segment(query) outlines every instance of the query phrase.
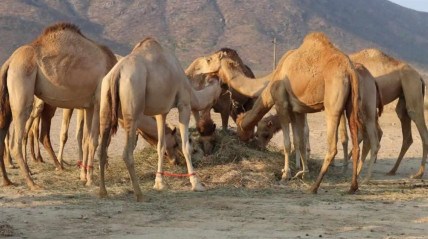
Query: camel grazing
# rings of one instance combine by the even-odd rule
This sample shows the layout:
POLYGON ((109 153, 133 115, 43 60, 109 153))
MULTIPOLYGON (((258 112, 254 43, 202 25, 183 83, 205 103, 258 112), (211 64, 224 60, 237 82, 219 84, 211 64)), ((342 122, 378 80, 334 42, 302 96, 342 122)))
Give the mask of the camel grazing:
POLYGON ((290 151, 289 123, 295 124, 296 130, 296 152, 300 151, 303 160, 306 164, 303 135, 305 114, 325 110, 326 114, 328 151, 316 182, 310 190, 315 194, 330 164, 337 152, 337 141, 336 134, 342 112, 346 109, 350 127, 353 144, 353 174, 350 192, 354 192, 358 189, 357 174, 357 166, 359 154, 359 149, 357 138, 361 122, 359 116, 359 96, 358 75, 352 63, 347 56, 334 47, 325 35, 321 33, 312 33, 307 35, 299 48, 284 55, 281 59, 276 69, 266 77, 249 81, 242 73, 241 68, 225 56, 220 61, 220 74, 229 75, 227 84, 246 96, 260 94, 252 109, 237 119, 238 127, 238 133, 245 139, 250 137, 253 133, 254 128, 258 121, 275 105, 277 112, 280 117, 284 140, 285 166, 283 172, 283 177, 288 179, 289 173, 288 159, 290 151))
MULTIPOLYGON (((13 118, 14 124, 15 143, 11 150, 20 167, 21 174, 25 179, 28 186, 32 189, 37 189, 38 187, 30 176, 28 167, 22 155, 23 138, 25 137, 25 124, 31 112, 34 94, 52 107, 71 108, 84 108, 84 145, 83 154, 85 163, 91 167, 98 139, 90 136, 94 133, 90 131, 93 119, 96 125, 99 117, 98 110, 99 106, 94 96, 100 81, 116 63, 116 59, 113 53, 106 47, 98 44, 84 36, 78 27, 69 23, 59 23, 46 28, 42 34, 32 42, 17 49, 3 65, 0 74, 1 78, 0 85, 0 150, 4 150, 4 139, 13 118)), ((87 184, 91 184, 92 170, 82 169, 80 178, 87 180, 87 184)), ((5 171, 3 171, 5 184, 9 182, 5 171)), ((2 166, 4 157, 0 157, 2 166)), ((96 131, 96 127, 91 128, 96 131)))
MULTIPOLYGON (((111 133, 116 133, 119 113, 122 115, 123 123, 126 134, 126 145, 124 150, 123 157, 129 172, 135 195, 138 201, 142 200, 142 195, 134 167, 133 153, 136 137, 135 132, 141 115, 155 115, 158 129, 158 166, 154 188, 160 190, 165 188, 163 180, 163 158, 165 150, 165 121, 168 113, 172 107, 177 107, 179 112, 179 126, 182 142, 182 148, 186 161, 188 173, 193 190, 201 192, 204 188, 195 174, 192 164, 188 130, 191 110, 201 110, 211 107, 220 94, 221 89, 217 81, 200 91, 195 91, 192 87, 174 54, 164 48, 155 40, 151 38, 146 38, 135 46, 131 53, 118 62, 104 78, 102 82, 100 98, 100 130, 101 134, 100 155, 100 196, 107 196, 105 184, 105 167, 108 139, 111 133)), ((207 70, 203 66, 202 70, 207 73, 215 71, 219 69, 207 70)))
MULTIPOLYGON (((214 106, 213 105, 214 112, 220 113, 222 121, 222 128, 225 132, 228 127, 228 121, 230 115, 236 123, 236 119, 239 114, 251 109, 254 102, 253 98, 241 94, 232 88, 224 89, 224 90, 214 106)), ((200 63, 203 58, 199 58, 192 62, 185 71, 186 75, 190 80, 193 87, 198 90, 202 89, 206 83, 206 74, 195 74, 195 70, 201 69, 200 63)), ((217 52, 223 52, 221 53, 226 54, 241 66, 245 75, 251 78, 255 78, 255 76, 251 69, 246 65, 245 65, 240 57, 236 51, 232 49, 228 48, 222 48, 217 52)), ((196 112, 192 112, 195 118, 195 122, 199 122, 199 114, 196 112)))
POLYGON ((393 175, 395 174, 402 159, 413 141, 411 131, 411 120, 416 125, 423 143, 423 151, 421 164, 417 173, 411 176, 413 178, 423 178, 428 151, 428 133, 425 121, 424 110, 424 97, 425 85, 419 73, 410 66, 404 62, 399 61, 376 49, 366 49, 350 55, 351 60, 365 66, 375 78, 382 95, 382 102, 386 105, 398 98, 399 99, 396 107, 396 111, 401 123, 403 138, 402 146, 397 160, 393 168, 389 171, 388 175, 393 175))
POLYGON ((212 154, 216 143, 216 137, 215 133, 216 125, 211 118, 210 113, 210 111, 205 111, 201 116, 196 126, 197 131, 199 134, 198 142, 200 145, 205 155, 209 155, 212 154))

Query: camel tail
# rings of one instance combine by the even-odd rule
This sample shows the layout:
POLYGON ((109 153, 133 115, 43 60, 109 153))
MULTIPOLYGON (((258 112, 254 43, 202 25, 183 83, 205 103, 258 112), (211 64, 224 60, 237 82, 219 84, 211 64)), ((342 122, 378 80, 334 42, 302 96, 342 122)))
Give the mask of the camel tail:
POLYGON ((376 92, 376 100, 378 111, 378 116, 380 117, 382 115, 384 107, 384 104, 382 100, 382 95, 380 89, 379 91, 379 87, 376 81, 375 80, 376 92))
POLYGON ((113 135, 117 132, 118 124, 118 117, 120 101, 119 94, 118 90, 119 90, 120 69, 121 68, 116 68, 112 74, 112 75, 109 82, 110 88, 109 102, 111 105, 111 134, 113 135))
POLYGON ((7 75, 9 67, 10 62, 8 59, 3 65, 1 68, 0 73, 0 78, 1 76, 0 83, 0 129, 4 129, 4 128, 9 126, 11 121, 11 110, 10 106, 9 95, 7 87, 7 75))

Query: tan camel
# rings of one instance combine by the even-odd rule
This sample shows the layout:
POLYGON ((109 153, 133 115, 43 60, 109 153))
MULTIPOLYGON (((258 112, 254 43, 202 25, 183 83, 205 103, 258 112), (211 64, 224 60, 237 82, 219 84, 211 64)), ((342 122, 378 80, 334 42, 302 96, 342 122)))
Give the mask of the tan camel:
MULTIPOLYGON (((163 180, 163 158, 165 150, 165 121, 168 113, 172 107, 177 107, 179 112, 179 126, 182 142, 183 153, 185 157, 192 190, 200 191, 205 190, 193 170, 191 158, 191 150, 189 142, 188 127, 191 110, 201 110, 211 107, 220 94, 221 90, 218 81, 214 82, 203 90, 195 91, 190 84, 176 57, 168 50, 164 48, 152 38, 146 38, 135 46, 131 53, 116 64, 114 68, 104 77, 101 88, 100 130, 101 134, 100 157, 100 196, 107 196, 104 180, 107 145, 110 134, 116 132, 119 113, 123 116, 123 122, 126 133, 126 145, 124 150, 123 157, 128 169, 137 201, 142 200, 142 195, 134 167, 133 153, 135 142, 135 133, 140 115, 155 115, 158 129, 158 159, 159 159, 154 188, 161 191, 165 186, 163 180)), ((202 69, 209 74, 210 71, 202 69)), ((219 69, 212 69, 213 72, 219 69)))
POLYGON ((300 150, 303 161, 306 163, 303 135, 305 113, 310 113, 325 110, 326 114, 328 150, 324 162, 317 180, 310 190, 315 194, 330 164, 337 152, 337 143, 336 134, 342 112, 346 108, 350 126, 353 145, 353 174, 350 192, 354 192, 358 189, 357 176, 357 165, 359 154, 359 147, 357 141, 357 136, 360 125, 360 120, 358 116, 359 108, 358 75, 348 57, 333 46, 323 33, 311 33, 305 37, 302 45, 297 49, 284 55, 281 59, 275 71, 263 78, 249 81, 243 76, 242 71, 235 63, 226 57, 222 59, 219 73, 222 80, 221 74, 229 75, 227 84, 245 95, 257 95, 262 92, 254 105, 253 109, 245 113, 243 117, 238 117, 238 132, 244 140, 251 135, 257 122, 275 105, 281 122, 284 139, 285 164, 283 177, 288 178, 289 174, 288 159, 290 151, 290 143, 288 126, 290 122, 296 126, 296 148, 300 150), (267 88, 263 85, 267 83, 267 88))
MULTIPOLYGON (((229 115, 236 123, 236 119, 239 114, 251 109, 254 102, 253 98, 241 94, 232 88, 228 89, 224 89, 224 90, 214 106, 213 105, 214 112, 220 113, 222 121, 222 129, 227 131, 229 115)), ((187 77, 190 79, 192 85, 196 90, 200 90, 205 86, 206 82, 206 78, 205 74, 195 74, 195 70, 201 69, 200 63, 203 58, 199 58, 191 63, 185 72, 187 77)), ((236 51, 232 49, 228 48, 222 48, 217 52, 223 52, 221 53, 226 54, 241 66, 245 75, 251 78, 255 78, 254 74, 248 66, 244 64, 242 60, 236 51)), ((199 114, 193 112, 195 118, 195 122, 199 122, 199 114)))
MULTIPOLYGON (((115 56, 107 47, 99 45, 82 34, 76 25, 65 23, 60 23, 46 28, 43 33, 31 43, 18 48, 3 65, 0 73, 1 77, 0 86, 0 150, 4 150, 4 139, 7 133, 11 120, 14 120, 15 143, 11 150, 20 167, 21 173, 26 180, 28 186, 32 189, 38 188, 30 176, 27 164, 24 160, 22 153, 23 138, 25 137, 25 125, 32 109, 33 95, 35 95, 52 107, 73 108, 81 108, 85 109, 84 144, 84 161, 89 160, 88 165, 92 164, 93 157, 97 143, 97 138, 91 137, 92 132, 98 130, 93 126, 91 133, 92 117, 96 125, 99 117, 98 110, 99 106, 94 95, 100 81, 116 62, 115 56)), ((88 179, 87 183, 91 185, 92 170, 84 170, 81 176, 88 179)))
POLYGON ((423 151, 421 164, 417 173, 411 176, 414 178, 420 178, 423 176, 428 152, 428 133, 425 121, 424 112, 424 95, 425 85, 419 73, 406 63, 397 60, 376 49, 366 49, 349 56, 351 60, 364 65, 375 78, 380 90, 382 94, 382 102, 386 105, 398 98, 399 99, 396 107, 396 111, 401 123, 403 138, 402 146, 397 160, 394 166, 388 174, 394 176, 402 159, 413 141, 411 131, 411 121, 413 121, 417 127, 423 143, 423 151))

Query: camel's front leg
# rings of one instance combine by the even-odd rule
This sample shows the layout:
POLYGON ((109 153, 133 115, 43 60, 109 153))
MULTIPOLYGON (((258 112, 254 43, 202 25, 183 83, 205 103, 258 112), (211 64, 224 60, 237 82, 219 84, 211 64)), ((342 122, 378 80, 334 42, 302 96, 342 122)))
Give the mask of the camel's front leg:
POLYGON ((195 191, 204 191, 205 187, 201 184, 197 176, 195 175, 191 159, 191 146, 189 141, 189 137, 188 128, 190 116, 190 105, 181 105, 178 107, 179 113, 179 127, 182 140, 182 147, 183 153, 185 157, 188 171, 188 173, 190 176, 190 181, 192 185, 192 190, 195 191))
MULTIPOLYGON (((155 183, 153 188, 157 190, 163 190, 167 187, 166 186, 163 181, 163 161, 166 150, 165 133, 165 127, 166 115, 156 115, 157 128, 158 134, 158 142, 157 146, 158 158, 158 168, 156 174, 155 183)), ((199 112, 198 115, 199 117, 199 112)))

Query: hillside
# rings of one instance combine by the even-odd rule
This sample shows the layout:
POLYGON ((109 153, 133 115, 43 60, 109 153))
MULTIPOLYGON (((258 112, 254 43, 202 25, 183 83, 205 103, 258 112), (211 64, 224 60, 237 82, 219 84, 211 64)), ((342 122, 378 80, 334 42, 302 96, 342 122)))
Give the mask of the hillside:
POLYGON ((153 36, 175 51, 184 66, 196 57, 226 46, 236 49, 250 66, 259 71, 270 70, 272 63, 272 38, 277 37, 279 58, 287 50, 298 46, 305 35, 311 31, 324 31, 338 47, 348 53, 367 47, 378 47, 392 55, 408 61, 420 67, 428 68, 428 13, 422 13, 404 8, 385 0, 316 0, 195 0, 191 1, 169 0, 130 0, 126 1, 106 0, 81 1, 77 0, 3 0, 0 6, 0 61, 4 61, 16 48, 36 37, 44 27, 57 21, 70 21, 80 26, 85 35, 111 47, 118 54, 127 54, 134 44, 147 36, 153 36))

